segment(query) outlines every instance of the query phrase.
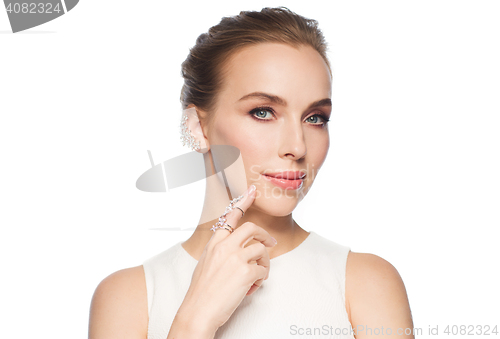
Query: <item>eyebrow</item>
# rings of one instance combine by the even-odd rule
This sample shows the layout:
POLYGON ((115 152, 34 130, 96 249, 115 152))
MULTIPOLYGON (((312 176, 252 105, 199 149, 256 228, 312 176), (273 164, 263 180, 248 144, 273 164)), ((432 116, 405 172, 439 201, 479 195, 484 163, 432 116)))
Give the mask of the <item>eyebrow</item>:
MULTIPOLYGON (((269 94, 262 92, 255 92, 248 94, 239 99, 238 101, 249 100, 247 99, 255 98, 264 99, 276 104, 284 106, 287 106, 287 102, 283 99, 278 96, 269 94)), ((332 106, 332 102, 330 98, 326 98, 314 102, 309 105, 307 109, 310 109, 314 107, 325 106, 332 106)))

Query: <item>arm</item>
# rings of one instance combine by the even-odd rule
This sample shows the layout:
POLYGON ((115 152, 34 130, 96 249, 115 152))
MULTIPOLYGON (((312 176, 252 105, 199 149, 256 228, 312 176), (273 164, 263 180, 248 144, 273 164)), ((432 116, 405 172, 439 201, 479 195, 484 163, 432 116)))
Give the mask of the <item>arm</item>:
POLYGON ((146 284, 143 267, 139 266, 125 269, 116 272, 103 279, 96 289, 93 296, 90 309, 89 330, 89 339, 99 339, 103 338, 110 339, 114 338, 127 339, 143 339, 147 338, 148 319, 148 312, 146 284))
POLYGON ((390 338, 413 339, 413 323, 405 286, 397 270, 387 261, 375 255, 364 253, 356 253, 350 252, 347 259, 346 278, 346 307, 353 330, 357 339, 374 338, 390 338))

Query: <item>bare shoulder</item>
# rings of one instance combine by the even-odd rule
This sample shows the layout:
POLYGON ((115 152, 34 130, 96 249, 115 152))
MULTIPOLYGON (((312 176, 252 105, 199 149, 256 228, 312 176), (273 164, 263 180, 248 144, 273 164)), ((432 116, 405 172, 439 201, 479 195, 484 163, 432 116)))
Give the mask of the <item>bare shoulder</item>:
POLYGON ((89 326, 89 339, 110 338, 147 338, 148 316, 148 306, 146 284, 143 265, 139 266, 133 267, 120 270, 111 274, 102 280, 97 287, 94 293, 91 304, 89 326))
POLYGON ((355 284, 354 288, 361 282, 363 285, 370 284, 375 288, 379 288, 389 283, 398 285, 402 283, 401 277, 395 267, 390 263, 384 259, 374 254, 366 253, 349 252, 347 260, 346 275, 352 276, 351 282, 355 284))
MULTIPOLYGON (((395 330, 399 328, 409 328, 413 326, 407 293, 402 279, 399 273, 393 265, 384 259, 374 254, 350 252, 347 259, 345 292, 346 294, 346 308, 353 328, 358 324, 380 328, 382 326, 394 328, 395 330)), ((362 332, 356 338, 363 338, 362 332)))

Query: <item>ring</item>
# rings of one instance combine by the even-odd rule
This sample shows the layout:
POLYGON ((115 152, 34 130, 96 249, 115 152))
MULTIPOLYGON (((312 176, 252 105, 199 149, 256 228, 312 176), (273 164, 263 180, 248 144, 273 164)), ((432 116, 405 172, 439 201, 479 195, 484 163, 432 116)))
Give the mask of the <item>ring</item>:
POLYGON ((218 229, 224 229, 230 232, 231 233, 233 232, 232 228, 229 228, 230 226, 226 224, 227 225, 221 226, 217 226, 215 225, 210 229, 215 232, 218 229))
POLYGON ((242 218, 244 216, 245 212, 239 207, 235 206, 234 208, 235 208, 239 209, 242 213, 242 218))
POLYGON ((231 233, 229 234, 233 233, 233 230, 231 226, 227 224, 225 224, 225 225, 220 228, 222 228, 227 230, 231 233))
POLYGON ((228 207, 226 207, 225 211, 216 224, 212 226, 211 230, 214 232, 219 228, 223 228, 230 232, 230 234, 234 231, 233 227, 230 225, 226 223, 226 216, 232 209, 237 208, 241 210, 244 215, 243 209, 239 208, 240 207, 235 207, 234 204, 243 198, 243 195, 240 196, 230 201, 230 203, 228 207))
POLYGON ((224 226, 221 226, 225 228, 226 226, 230 228, 230 230, 231 234, 234 230, 234 228, 230 225, 226 223, 225 222, 224 226))

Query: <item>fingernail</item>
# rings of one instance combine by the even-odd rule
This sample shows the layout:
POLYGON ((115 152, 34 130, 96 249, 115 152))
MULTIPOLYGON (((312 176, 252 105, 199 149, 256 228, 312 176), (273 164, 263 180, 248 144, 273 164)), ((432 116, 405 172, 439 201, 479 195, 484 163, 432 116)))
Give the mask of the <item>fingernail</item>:
POLYGON ((273 237, 271 237, 272 239, 275 243, 276 245, 277 243, 277 242, 275 238, 273 237))
POLYGON ((255 185, 252 184, 249 188, 248 190, 248 194, 249 194, 253 193, 256 189, 255 185))

